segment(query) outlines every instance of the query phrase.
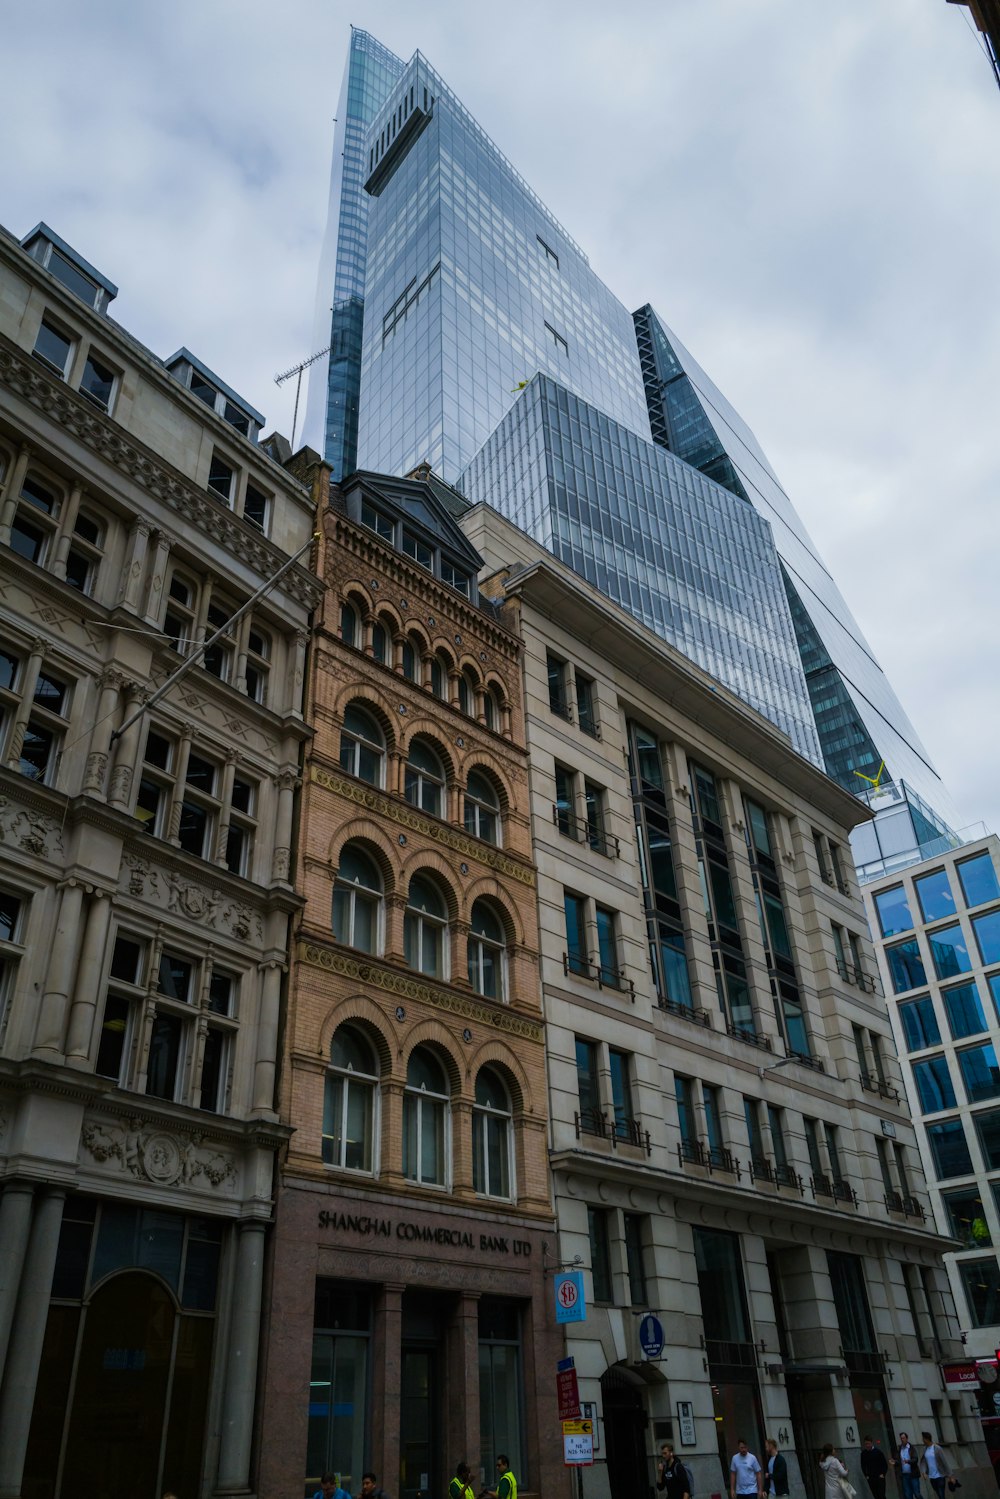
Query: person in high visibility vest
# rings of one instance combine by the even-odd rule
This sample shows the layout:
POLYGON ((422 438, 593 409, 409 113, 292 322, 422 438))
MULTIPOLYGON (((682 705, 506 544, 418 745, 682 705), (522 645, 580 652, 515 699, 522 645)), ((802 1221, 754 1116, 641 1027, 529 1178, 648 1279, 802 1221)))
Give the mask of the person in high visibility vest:
POLYGON ((449 1483, 449 1499, 476 1499, 470 1482, 471 1472, 469 1465, 465 1462, 461 1462, 456 1465, 455 1475, 449 1483))
POLYGON ((509 1459, 505 1454, 498 1454, 496 1465, 499 1475, 496 1488, 487 1491, 491 1499, 517 1499, 517 1479, 510 1468, 509 1459))

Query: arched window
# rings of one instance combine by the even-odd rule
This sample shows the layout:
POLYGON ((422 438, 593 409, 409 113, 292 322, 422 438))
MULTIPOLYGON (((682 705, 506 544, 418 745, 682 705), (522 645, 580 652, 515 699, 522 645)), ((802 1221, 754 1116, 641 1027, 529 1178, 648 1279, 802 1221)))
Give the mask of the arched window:
POLYGON ((342 851, 334 889, 332 915, 333 932, 338 941, 369 953, 380 951, 380 921, 382 902, 382 884, 373 860, 356 845, 348 843, 342 851))
POLYGON ((345 1169, 366 1172, 372 1172, 374 1155, 375 1105, 378 1082, 378 1066, 372 1048, 360 1030, 350 1025, 343 1025, 335 1033, 331 1048, 330 1068, 326 1075, 322 1145, 322 1158, 325 1163, 345 1169))
POLYGON ((473 1162, 474 1188, 477 1193, 498 1198, 511 1199, 511 1158, 512 1112, 507 1091, 499 1075, 492 1068, 482 1068, 477 1077, 473 1118, 473 1162))
POLYGON ((372 637, 373 657, 384 665, 387 659, 388 643, 386 629, 379 623, 374 623, 372 637))
POLYGON ((500 807, 497 793, 488 778, 480 772, 471 771, 468 778, 464 809, 464 827, 470 834, 490 843, 499 844, 500 823, 499 819, 500 807))
POLYGON ((483 696, 483 704, 485 723, 486 727, 495 732, 499 729, 500 717, 493 689, 485 689, 483 696))
POLYGON ((448 676, 447 669, 440 657, 434 656, 431 662, 431 689, 434 695, 440 699, 447 700, 448 692, 448 676))
POLYGON ((505 945, 503 929, 497 915, 487 902, 481 899, 473 903, 468 941, 468 972, 470 984, 476 992, 493 999, 503 999, 505 995, 504 967, 505 963, 505 945))
POLYGON ((444 771, 436 754, 427 741, 418 737, 411 742, 405 772, 405 796, 407 801, 427 812, 437 816, 443 816, 445 778, 444 771))
POLYGON ((359 646, 361 638, 360 622, 357 612, 351 604, 345 603, 341 607, 340 630, 342 641, 351 646, 359 646))
POLYGON ((445 1071, 437 1057, 427 1047, 417 1047, 411 1055, 407 1070, 403 1125, 403 1169, 406 1179, 423 1184, 445 1186, 447 1181, 449 1087, 445 1071))
POLYGON ((467 677, 463 672, 458 679, 458 695, 460 712, 468 716, 473 716, 474 694, 467 677))
POLYGON ((403 644, 402 663, 403 676, 408 680, 417 682, 417 667, 419 656, 411 642, 407 640, 403 644))
POLYGON ((447 978, 447 914, 443 897, 433 883, 424 876, 415 875, 410 882, 404 921, 404 950, 406 961, 412 969, 434 977, 447 978))
POLYGON ((375 786, 382 786, 385 752, 384 738, 375 720, 363 709, 352 702, 346 709, 340 747, 340 764, 345 771, 375 786))

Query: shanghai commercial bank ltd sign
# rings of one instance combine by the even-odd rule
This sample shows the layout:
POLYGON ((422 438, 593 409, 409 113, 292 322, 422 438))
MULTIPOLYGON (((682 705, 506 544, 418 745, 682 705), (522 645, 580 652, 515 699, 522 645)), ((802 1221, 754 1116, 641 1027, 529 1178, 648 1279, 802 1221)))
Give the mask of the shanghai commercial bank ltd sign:
POLYGON ((482 1253, 512 1254, 516 1257, 529 1258, 533 1249, 530 1241, 484 1232, 479 1233, 442 1226, 433 1227, 408 1220, 397 1220, 323 1210, 318 1213, 318 1228, 379 1239, 395 1239, 408 1243, 476 1250, 482 1253))

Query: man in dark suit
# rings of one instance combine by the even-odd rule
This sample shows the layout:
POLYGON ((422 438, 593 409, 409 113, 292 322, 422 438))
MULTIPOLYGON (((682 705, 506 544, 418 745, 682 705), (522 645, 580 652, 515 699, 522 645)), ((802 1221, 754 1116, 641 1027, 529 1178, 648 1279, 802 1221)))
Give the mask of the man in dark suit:
POLYGON ((885 1499, 886 1491, 886 1477, 888 1470, 888 1461, 879 1447, 875 1446, 871 1437, 867 1436, 863 1439, 863 1446, 860 1456, 860 1465, 872 1495, 872 1499, 885 1499))
POLYGON ((779 1451, 775 1438, 767 1438, 766 1443, 766 1461, 765 1465, 766 1481, 766 1494, 778 1499, 789 1494, 787 1464, 783 1455, 779 1451))

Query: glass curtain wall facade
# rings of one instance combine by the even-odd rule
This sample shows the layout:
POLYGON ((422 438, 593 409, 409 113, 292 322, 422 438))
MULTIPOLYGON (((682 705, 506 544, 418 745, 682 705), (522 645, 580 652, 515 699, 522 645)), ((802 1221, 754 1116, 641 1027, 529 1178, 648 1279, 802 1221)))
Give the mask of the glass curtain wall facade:
MULTIPOLYGON (((878 817, 855 836, 858 867, 914 854, 955 824, 942 781, 753 434, 650 305, 631 314, 591 269, 587 257, 419 53, 405 65, 359 31, 352 34, 343 138, 338 130, 330 225, 340 225, 333 302, 363 298, 363 342, 357 365, 358 308, 333 329, 347 352, 331 366, 326 451, 337 475, 352 454, 344 394, 359 377, 358 466, 402 475, 423 462, 477 499, 487 499, 788 732, 797 746, 842 785, 871 803, 878 817), (756 524, 772 553, 756 600, 735 630, 731 603, 717 593, 758 583, 732 570, 730 552, 756 524), (549 430, 539 425, 531 381, 539 373, 564 390, 575 472, 560 475, 549 430), (668 548, 673 487, 702 522, 692 545, 650 567, 646 541, 668 548), (599 469, 610 463, 622 472, 629 503, 600 515, 599 469), (505 446, 511 451, 502 489, 487 471, 505 446)), ((329 271, 320 294, 329 300, 329 271)))

